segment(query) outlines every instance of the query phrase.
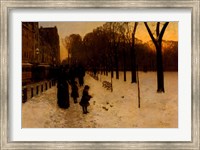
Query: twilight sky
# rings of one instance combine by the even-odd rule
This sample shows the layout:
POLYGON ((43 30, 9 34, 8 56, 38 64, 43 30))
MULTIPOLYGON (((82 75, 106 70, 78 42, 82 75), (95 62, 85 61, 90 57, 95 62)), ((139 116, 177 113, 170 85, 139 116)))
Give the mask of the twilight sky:
MULTIPOLYGON (((58 33, 61 39, 67 37, 65 36, 69 36, 71 34, 79 34, 83 37, 82 38, 88 33, 91 32, 96 28, 103 25, 106 22, 39 22, 39 26, 48 27, 52 27, 57 26, 58 30, 58 33)), ((166 32, 164 33, 163 40, 169 40, 178 41, 178 22, 170 22, 167 28, 166 27, 166 32)), ((151 40, 149 35, 145 27, 143 22, 140 22, 138 25, 136 32, 136 37, 144 42, 151 40)), ((61 59, 61 60, 65 59, 67 56, 67 51, 64 47, 60 39, 60 49, 61 59)), ((155 28, 154 23, 148 23, 151 28, 155 30, 155 28)))

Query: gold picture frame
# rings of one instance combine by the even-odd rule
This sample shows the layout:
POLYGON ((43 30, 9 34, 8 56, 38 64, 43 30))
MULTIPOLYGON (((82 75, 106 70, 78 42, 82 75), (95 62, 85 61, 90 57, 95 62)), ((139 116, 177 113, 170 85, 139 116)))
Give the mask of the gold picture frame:
POLYGON ((199 59, 200 55, 200 43, 199 45, 200 37, 199 31, 200 17, 200 0, 184 0, 168 1, 162 0, 152 1, 118 0, 114 1, 94 0, 83 1, 69 0, 57 0, 53 1, 49 0, 23 0, 15 0, 9 1, 5 0, 1 0, 1 49, 0 53, 1 61, 1 77, 0 81, 1 87, 0 86, 1 104, 1 126, 0 124, 1 133, 0 137, 1 141, 1 149, 200 149, 200 131, 199 133, 200 125, 199 127, 200 120, 200 107, 199 103, 200 93, 199 79, 200 75, 200 63, 199 59), (9 66, 10 61, 9 40, 9 12, 11 9, 26 8, 38 8, 43 8, 87 8, 145 8, 169 8, 182 9, 187 8, 191 9, 192 13, 192 36, 191 34, 192 42, 192 50, 191 54, 192 60, 191 64, 192 64, 191 68, 192 86, 190 87, 192 92, 191 96, 192 102, 192 118, 191 122, 192 126, 192 130, 191 141, 181 141, 183 142, 175 141, 162 141, 164 142, 158 141, 117 141, 83 141, 85 142, 73 141, 58 142, 46 141, 35 142, 23 141, 18 142, 16 141, 9 141, 9 134, 10 130, 9 119, 10 121, 8 108, 10 96, 12 94, 9 90, 10 86, 10 82, 9 77, 10 77, 9 70, 11 66, 9 66))

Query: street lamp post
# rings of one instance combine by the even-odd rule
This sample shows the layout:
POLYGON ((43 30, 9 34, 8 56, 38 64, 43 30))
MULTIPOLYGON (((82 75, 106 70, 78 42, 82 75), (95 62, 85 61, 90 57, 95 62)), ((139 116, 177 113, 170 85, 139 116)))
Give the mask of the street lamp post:
POLYGON ((39 73, 38 69, 39 57, 39 48, 36 48, 35 53, 35 59, 34 57, 35 61, 34 60, 35 63, 33 71, 33 78, 35 82, 36 80, 36 83, 39 79, 39 73))
POLYGON ((57 58, 53 57, 53 65, 55 68, 56 64, 56 59, 57 58))
POLYGON ((39 48, 36 48, 37 61, 38 64, 39 62, 39 48))

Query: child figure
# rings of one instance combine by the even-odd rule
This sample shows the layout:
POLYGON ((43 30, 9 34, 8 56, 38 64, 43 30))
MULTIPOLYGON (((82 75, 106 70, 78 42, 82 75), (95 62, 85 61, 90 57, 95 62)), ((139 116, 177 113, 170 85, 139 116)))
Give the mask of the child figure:
POLYGON ((71 97, 73 97, 74 101, 74 103, 77 103, 77 99, 79 96, 77 84, 77 82, 75 81, 71 83, 73 84, 71 85, 72 89, 71 97))
POLYGON ((88 92, 90 87, 87 85, 86 84, 83 90, 83 94, 81 99, 80 104, 81 105, 83 110, 83 114, 85 114, 89 113, 87 110, 88 105, 89 107, 89 102, 90 98, 92 98, 91 94, 90 96, 88 92))

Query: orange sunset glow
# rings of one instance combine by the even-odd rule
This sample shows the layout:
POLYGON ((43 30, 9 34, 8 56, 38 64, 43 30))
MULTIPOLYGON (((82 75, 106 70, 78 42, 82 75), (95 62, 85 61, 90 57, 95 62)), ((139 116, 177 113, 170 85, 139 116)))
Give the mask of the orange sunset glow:
MULTIPOLYGON (((71 35, 72 34, 78 34, 83 38, 87 33, 91 32, 98 27, 99 27, 106 23, 104 22, 39 22, 39 26, 46 27, 55 27, 55 25, 58 29, 58 33, 60 38, 60 57, 61 61, 67 57, 68 56, 68 52, 65 47, 61 41, 67 36, 71 35)), ((172 41, 178 41, 178 22, 170 22, 164 34, 163 39, 163 40, 172 41)), ((144 43, 150 41, 151 39, 143 22, 139 22, 135 36, 137 38, 140 40, 142 40, 144 43)), ((155 33, 156 23, 157 22, 148 22, 149 26, 153 32, 154 33, 155 33)), ((162 21, 161 24, 162 26, 162 21)))

